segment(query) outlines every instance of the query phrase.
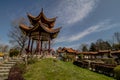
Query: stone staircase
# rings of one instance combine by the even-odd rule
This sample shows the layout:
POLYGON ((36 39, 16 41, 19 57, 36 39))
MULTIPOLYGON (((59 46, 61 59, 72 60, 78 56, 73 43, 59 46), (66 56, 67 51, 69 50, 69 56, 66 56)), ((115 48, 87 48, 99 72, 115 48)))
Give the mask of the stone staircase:
POLYGON ((11 59, 8 61, 1 64, 0 65, 0 80, 6 80, 8 78, 9 72, 13 65, 15 65, 15 63, 21 61, 21 59, 16 59, 18 58, 14 59, 11 59))

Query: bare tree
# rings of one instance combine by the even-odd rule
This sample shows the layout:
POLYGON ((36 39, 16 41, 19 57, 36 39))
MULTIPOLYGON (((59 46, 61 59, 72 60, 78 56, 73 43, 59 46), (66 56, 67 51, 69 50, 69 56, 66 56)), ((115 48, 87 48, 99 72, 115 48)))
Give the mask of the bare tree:
POLYGON ((89 49, 89 51, 97 51, 98 50, 96 44, 95 43, 91 43, 89 49))
POLYGON ((119 50, 120 48, 120 33, 119 32, 115 32, 113 36, 112 37, 112 42, 111 40, 112 44, 112 50, 119 50))
POLYGON ((120 46, 120 33, 119 32, 115 32, 114 34, 114 38, 117 42, 120 46))
POLYGON ((4 52, 2 53, 8 52, 9 46, 7 45, 0 44, 0 52, 4 52))
POLYGON ((9 46, 8 45, 4 45, 3 48, 2 52, 3 51, 4 52, 8 52, 9 46))
POLYGON ((21 30, 20 31, 19 24, 23 23, 21 24, 27 24, 26 21, 26 19, 22 18, 15 20, 12 22, 12 25, 8 35, 10 39, 10 43, 15 44, 13 45, 18 45, 20 48, 20 55, 24 49, 26 44, 27 38, 21 30))

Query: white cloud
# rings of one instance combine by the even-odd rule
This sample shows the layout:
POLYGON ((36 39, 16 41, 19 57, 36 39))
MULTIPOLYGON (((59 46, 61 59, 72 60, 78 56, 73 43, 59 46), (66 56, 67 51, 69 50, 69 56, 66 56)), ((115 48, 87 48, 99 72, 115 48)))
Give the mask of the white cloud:
POLYGON ((65 27, 68 25, 73 24, 79 21, 81 21, 86 17, 88 16, 91 11, 95 8, 95 5, 98 0, 74 0, 76 1, 72 0, 62 0, 59 4, 59 5, 54 8, 53 12, 55 12, 54 16, 55 15, 58 15, 59 18, 57 19, 59 24, 65 25, 65 27))
POLYGON ((89 34, 93 33, 94 32, 98 32, 104 30, 111 29, 107 26, 105 25, 109 25, 108 24, 110 20, 106 20, 103 22, 101 22, 96 25, 91 26, 83 31, 84 32, 81 32, 75 35, 72 35, 69 39, 70 43, 72 41, 74 41, 78 40, 84 37, 89 34))
POLYGON ((111 21, 107 19, 108 20, 104 20, 104 21, 92 26, 91 26, 83 31, 83 32, 78 33, 68 37, 64 36, 60 38, 57 39, 57 42, 71 42, 79 40, 92 33, 103 31, 108 30, 115 27, 119 27, 117 26, 120 25, 119 23, 110 24, 112 23, 110 23, 111 21))

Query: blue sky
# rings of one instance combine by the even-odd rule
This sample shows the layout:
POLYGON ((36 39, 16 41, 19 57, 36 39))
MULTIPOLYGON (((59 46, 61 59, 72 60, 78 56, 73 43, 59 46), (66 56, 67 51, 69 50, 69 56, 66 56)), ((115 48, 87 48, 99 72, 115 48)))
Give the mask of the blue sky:
POLYGON ((55 28, 62 26, 61 32, 59 33, 58 37, 55 41, 55 45, 52 47, 56 48, 60 46, 65 47, 70 47, 77 48, 83 43, 88 43, 88 44, 97 40, 97 39, 110 40, 111 40, 114 33, 116 32, 120 32, 120 0, 1 0, 0 3, 0 42, 4 44, 9 44, 8 32, 10 29, 12 21, 20 18, 21 17, 25 17, 26 19, 26 14, 27 12, 33 14, 31 15, 37 16, 43 7, 45 15, 50 18, 58 16, 56 23, 55 28))

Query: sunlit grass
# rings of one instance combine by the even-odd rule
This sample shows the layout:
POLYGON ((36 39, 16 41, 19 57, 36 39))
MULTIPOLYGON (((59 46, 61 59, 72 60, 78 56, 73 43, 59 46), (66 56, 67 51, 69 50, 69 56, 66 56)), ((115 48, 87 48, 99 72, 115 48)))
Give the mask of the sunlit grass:
POLYGON ((36 64, 32 64, 28 66, 28 70, 24 75, 25 80, 115 80, 112 78, 108 77, 101 74, 98 74, 94 72, 89 71, 89 70, 78 67, 69 62, 63 62, 58 60, 52 59, 42 59, 44 60, 39 60, 41 61, 34 63, 36 64))

